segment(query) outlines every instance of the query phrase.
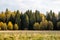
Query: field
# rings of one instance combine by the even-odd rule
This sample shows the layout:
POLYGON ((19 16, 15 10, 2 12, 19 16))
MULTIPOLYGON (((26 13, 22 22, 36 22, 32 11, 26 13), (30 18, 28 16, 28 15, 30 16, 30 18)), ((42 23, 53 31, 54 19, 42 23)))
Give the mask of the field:
POLYGON ((60 31, 0 31, 0 40, 60 40, 60 31))

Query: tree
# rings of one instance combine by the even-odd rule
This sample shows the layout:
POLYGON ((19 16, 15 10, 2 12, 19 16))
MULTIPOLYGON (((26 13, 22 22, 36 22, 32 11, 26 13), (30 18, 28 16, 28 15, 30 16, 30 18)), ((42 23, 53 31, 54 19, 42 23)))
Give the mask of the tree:
POLYGON ((20 22, 21 24, 20 13, 18 9, 15 16, 15 23, 18 24, 20 30, 21 26, 20 22))
POLYGON ((53 30, 53 26, 54 26, 52 22, 50 21, 48 21, 48 30, 53 30))
POLYGON ((46 16, 44 14, 40 13, 40 17, 41 21, 45 21, 46 20, 46 16))
POLYGON ((49 21, 51 21, 52 17, 50 14, 50 13, 47 12, 46 19, 49 21))
POLYGON ((11 11, 11 15, 9 21, 11 21, 14 25, 15 23, 15 21, 16 11, 12 12, 11 11))
POLYGON ((49 13, 47 13, 46 18, 48 21, 52 21, 54 26, 53 28, 55 31, 57 24, 56 26, 57 22, 57 16, 56 18, 54 11, 53 13, 51 9, 49 13))
POLYGON ((22 27, 20 28, 24 29, 27 28, 28 30, 29 24, 29 19, 27 14, 23 14, 22 16, 21 14, 21 25, 22 27))
POLYGON ((14 29, 13 28, 13 25, 11 21, 8 22, 8 27, 6 27, 10 30, 14 29))
POLYGON ((3 23, 4 22, 0 22, 0 29, 2 29, 3 23))
POLYGON ((60 20, 60 11, 58 14, 58 23, 60 20))
POLYGON ((38 30, 40 29, 40 25, 38 22, 34 23, 33 28, 33 29, 38 30))
POLYGON ((9 22, 10 20, 13 24, 14 26, 15 22, 15 17, 13 17, 12 13, 9 19, 9 22))
POLYGON ((5 22, 6 18, 6 16, 3 11, 0 15, 0 21, 5 22))
POLYGON ((11 13, 7 8, 5 12, 6 18, 5 22, 8 24, 10 16, 11 16, 11 13))
POLYGON ((20 29, 18 28, 18 24, 14 24, 14 25, 13 29, 16 30, 20 29))
POLYGON ((57 22, 57 28, 55 29, 60 30, 60 22, 57 22))
POLYGON ((48 28, 48 21, 46 19, 45 21, 41 21, 40 24, 40 30, 47 30, 48 28))
POLYGON ((27 14, 29 18, 30 18, 32 14, 32 10, 28 10, 24 13, 27 14))
POLYGON ((36 22, 40 23, 41 21, 40 13, 37 9, 35 12, 35 14, 36 22))
POLYGON ((32 11, 33 10, 29 10, 24 13, 27 14, 29 19, 29 28, 28 26, 29 30, 31 30, 33 29, 33 25, 35 22, 35 17, 33 16, 35 16, 32 11))
POLYGON ((42 17, 42 21, 43 23, 46 19, 43 15, 42 17))
POLYGON ((54 30, 56 30, 57 24, 57 19, 54 12, 53 11, 52 20, 54 26, 54 30))
POLYGON ((5 23, 3 23, 1 29, 3 30, 7 30, 7 24, 5 23))
POLYGON ((48 21, 52 21, 52 19, 53 13, 51 9, 50 12, 47 12, 46 18, 48 21))

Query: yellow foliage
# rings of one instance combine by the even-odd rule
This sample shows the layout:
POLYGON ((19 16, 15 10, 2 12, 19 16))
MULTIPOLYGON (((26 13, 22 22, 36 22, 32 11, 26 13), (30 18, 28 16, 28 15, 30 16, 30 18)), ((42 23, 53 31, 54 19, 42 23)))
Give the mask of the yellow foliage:
POLYGON ((2 26, 0 21, 0 28, 2 26))
POLYGON ((2 14, 0 14, 0 18, 5 18, 6 17, 4 13, 2 14))
POLYGON ((41 21, 40 24, 40 29, 43 29, 47 28, 48 24, 48 21, 46 19, 45 21, 41 21))
POLYGON ((3 22, 0 22, 0 30, 3 25, 3 22))
POLYGON ((18 30, 18 24, 14 24, 14 29, 17 30, 18 30))
POLYGON ((8 24, 8 29, 12 30, 13 29, 13 25, 12 22, 9 21, 8 24))
POLYGON ((11 14, 7 14, 6 16, 8 17, 6 18, 10 18, 11 14))
POLYGON ((35 23, 33 28, 36 29, 40 29, 40 24, 39 23, 35 23))
POLYGON ((0 22, 0 27, 2 27, 3 23, 4 22, 0 22))
POLYGON ((7 24, 5 23, 4 22, 1 28, 1 29, 6 30, 7 28, 7 24))
POLYGON ((42 16, 46 16, 42 13, 40 13, 41 18, 42 16))
POLYGON ((14 18, 16 14, 16 13, 12 12, 11 14, 14 18))
POLYGON ((7 19, 10 18, 12 12, 9 11, 5 14, 7 19))
POLYGON ((48 25, 48 21, 46 19, 45 21, 45 25, 48 25))

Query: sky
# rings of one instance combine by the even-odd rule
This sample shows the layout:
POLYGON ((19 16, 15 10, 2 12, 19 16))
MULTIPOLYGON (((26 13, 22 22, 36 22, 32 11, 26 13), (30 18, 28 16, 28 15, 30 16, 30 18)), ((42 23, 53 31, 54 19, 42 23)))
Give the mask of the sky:
POLYGON ((30 10, 34 11, 37 10, 38 10, 43 13, 46 13, 46 11, 50 11, 51 10, 55 12, 56 13, 58 13, 60 10, 60 0, 0 0, 0 11, 5 11, 6 9, 7 8, 12 11, 16 10, 20 10, 20 11, 24 12, 29 9, 30 10))

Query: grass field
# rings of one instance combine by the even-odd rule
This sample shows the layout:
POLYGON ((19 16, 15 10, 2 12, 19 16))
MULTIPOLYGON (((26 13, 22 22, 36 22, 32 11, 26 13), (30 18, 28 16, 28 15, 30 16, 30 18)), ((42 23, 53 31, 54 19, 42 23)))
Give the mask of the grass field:
POLYGON ((60 40, 60 31, 0 31, 0 40, 60 40))

